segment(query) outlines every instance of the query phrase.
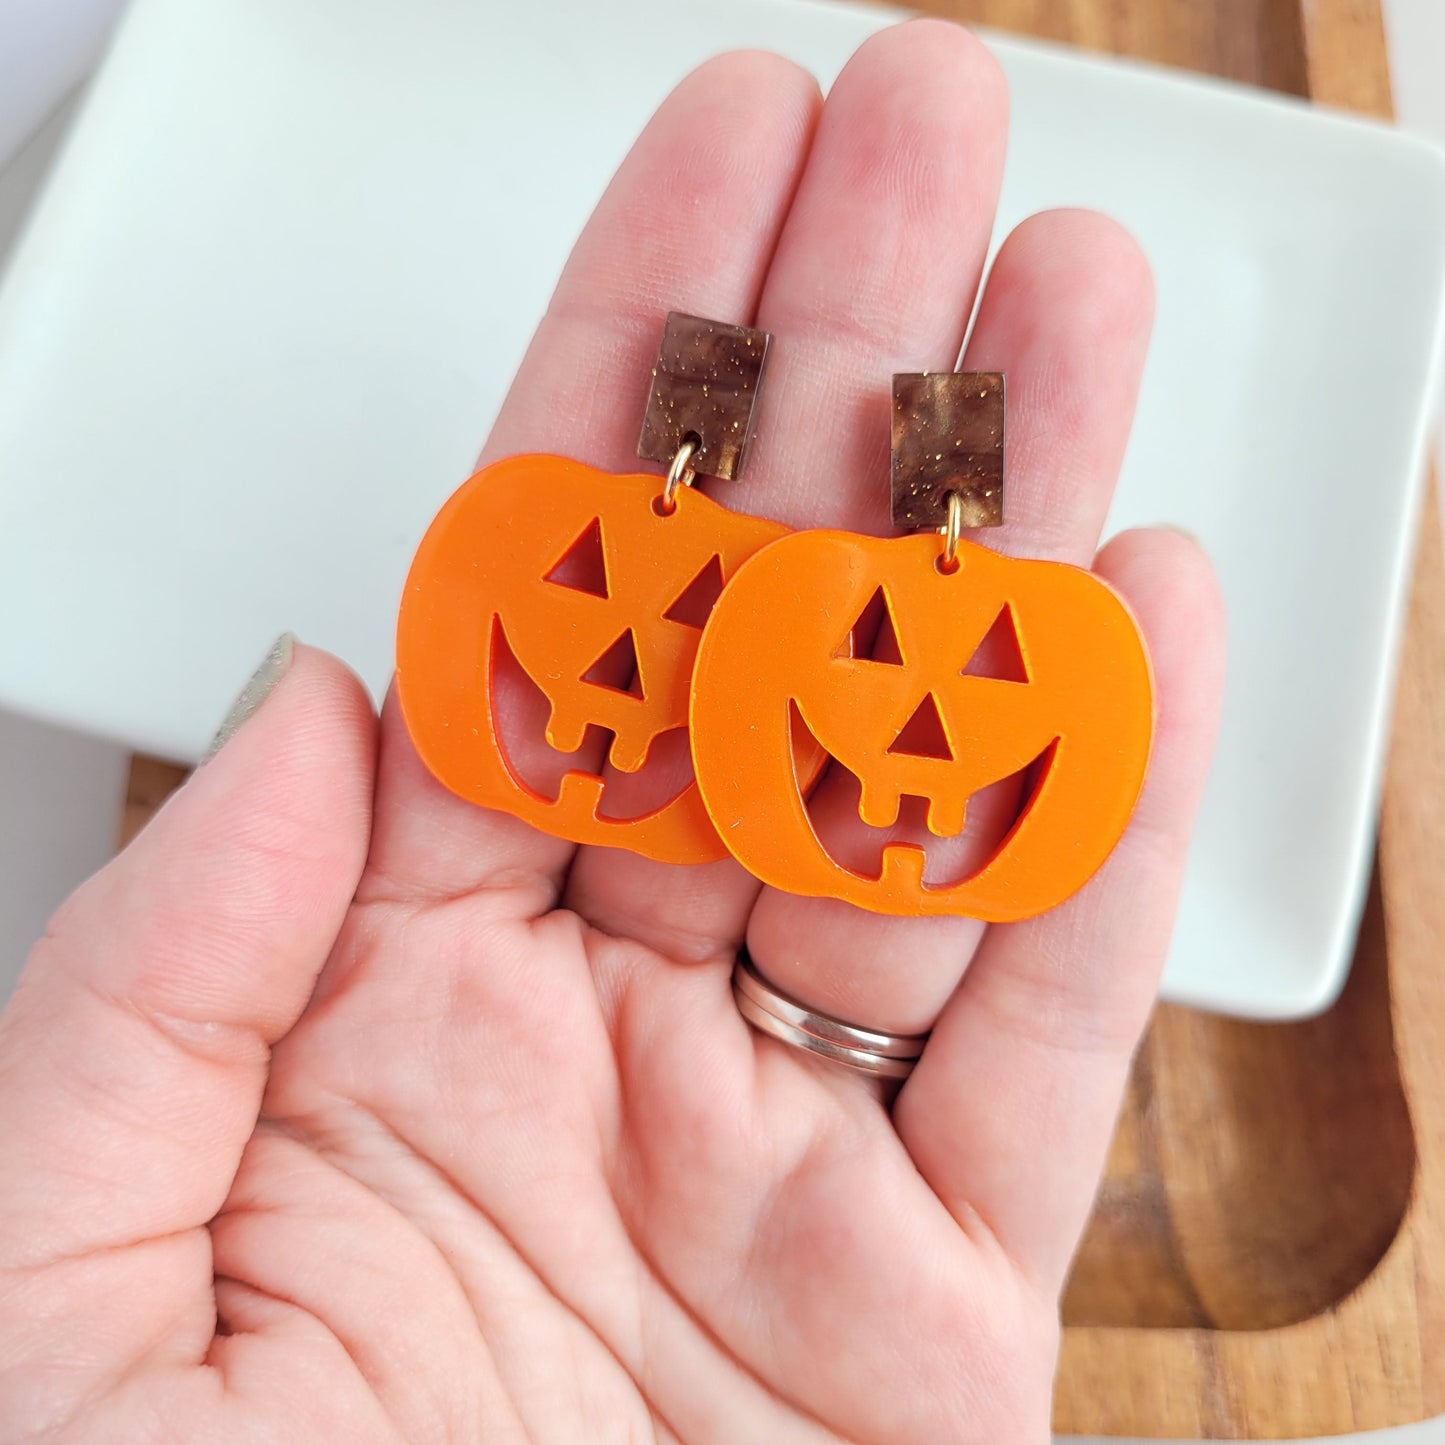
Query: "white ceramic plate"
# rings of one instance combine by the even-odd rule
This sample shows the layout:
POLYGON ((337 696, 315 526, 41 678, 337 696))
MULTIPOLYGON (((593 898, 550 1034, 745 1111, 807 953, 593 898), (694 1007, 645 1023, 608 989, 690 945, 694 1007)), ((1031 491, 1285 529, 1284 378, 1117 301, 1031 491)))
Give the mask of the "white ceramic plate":
POLYGON ((124 0, 0 0, 0 166, 4 166, 63 100, 94 68, 124 0))
MULTIPOLYGON (((721 47, 756 43, 787 51, 827 79, 885 12, 774 0, 629 0, 605 6, 540 0, 521 8, 387 0, 137 0, 0 300, 0 701, 177 757, 197 754, 229 697, 275 632, 287 627, 355 662, 378 692, 389 674, 393 614, 409 553, 435 508, 466 473, 576 230, 645 115, 688 66, 721 47)), ((1318 1009, 1342 982, 1366 877, 1389 679, 1439 329, 1445 245, 1445 173, 1436 152, 1397 135, 1235 89, 1000 41, 1016 104, 1003 223, 1050 204, 1095 204, 1130 224, 1154 258, 1160 294, 1158 339, 1113 525, 1169 521, 1200 535, 1216 556, 1231 608, 1233 655, 1223 739, 1194 855, 1166 990, 1174 998, 1264 1017, 1318 1009)))

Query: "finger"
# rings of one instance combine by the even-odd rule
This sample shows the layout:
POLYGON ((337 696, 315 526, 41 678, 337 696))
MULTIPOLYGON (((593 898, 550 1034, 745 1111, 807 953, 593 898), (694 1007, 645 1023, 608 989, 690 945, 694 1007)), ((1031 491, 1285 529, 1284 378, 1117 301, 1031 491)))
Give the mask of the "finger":
MULTIPOLYGON (((979 42, 961 27, 938 21, 913 21, 881 32, 864 44, 839 76, 827 100, 806 169, 767 277, 755 322, 776 336, 747 475, 718 492, 729 505, 795 526, 837 525, 875 533, 886 529, 890 379, 892 371, 952 367, 958 356, 992 230, 1006 142, 1007 96, 999 66, 979 42)), ((701 869, 670 869, 618 852, 583 851, 569 879, 568 901, 604 929, 621 929, 670 951, 690 955, 732 950, 740 937, 758 885, 731 861, 701 869)), ((620 776, 607 787, 626 790, 628 781, 620 776)))
POLYGON ((199 1362, 214 1327, 208 1222, 221 1206, 257 1117, 272 1046, 299 1017, 351 901, 367 850, 376 723, 368 698, 355 677, 326 654, 299 647, 286 675, 234 737, 180 789, 132 845, 66 902, 27 965, 0 1027, 0 1289, 23 1290, 27 1308, 0 1313, 21 1335, 0 1340, 0 1358, 15 1376, 38 1377, 34 1361, 60 1350, 60 1369, 100 1370, 160 1348, 199 1362), (72 1336, 79 1312, 87 1318, 84 1345, 72 1336))
POLYGON ((977 1211, 1011 1254, 1052 1290, 1060 1286, 1092 1200, 1135 1045, 1150 1009, 1172 930, 1189 841, 1213 746, 1223 682, 1224 626, 1222 605, 1210 565, 1196 544, 1175 532, 1139 531, 1121 535, 1100 554, 1097 570, 1125 596, 1145 630, 1155 669, 1158 713, 1149 776, 1129 829, 1105 867, 1076 898, 1033 920, 991 929, 960 989, 950 1002, 895 1109, 895 1124, 923 1174, 958 1218, 977 1211))
MULTIPOLYGON (((1008 384, 1006 526, 977 538, 1014 554, 1083 563, 1092 555, 1110 502, 1130 429, 1152 321, 1153 293, 1148 266, 1136 243, 1118 225, 1092 212, 1048 212, 1024 222, 1004 242, 989 277, 965 361, 969 369, 1004 371, 1008 384)), ((907 919, 871 914, 834 899, 801 899, 765 889, 748 925, 748 950, 773 983, 813 1009, 873 1028, 912 1034, 929 1028, 956 986, 984 930, 970 919, 907 919)), ((1012 779, 969 800, 970 824, 959 839, 941 840, 928 833, 920 813, 904 813, 891 829, 871 829, 861 822, 857 781, 835 769, 809 801, 814 824, 832 854, 858 868, 877 868, 885 841, 911 841, 925 846, 930 877, 964 878, 994 850, 1014 814, 1020 783, 1012 779)))
MULTIPOLYGON (((483 465, 517 453, 551 452, 624 474, 638 470, 636 443, 665 312, 676 308, 731 322, 752 317, 773 247, 805 156, 819 100, 816 82, 788 61, 749 51, 718 57, 685 79, 655 114, 617 173, 578 242, 482 454, 483 465)), ((497 877, 556 879, 572 856, 572 845, 538 833, 515 818, 461 801, 430 781, 393 711, 384 721, 371 890, 443 896, 472 890, 497 877)), ((547 702, 514 666, 500 680, 498 706, 510 754, 525 775, 564 770, 544 742, 547 702)), ((600 750, 577 754, 570 763, 591 771, 601 764, 600 750)))

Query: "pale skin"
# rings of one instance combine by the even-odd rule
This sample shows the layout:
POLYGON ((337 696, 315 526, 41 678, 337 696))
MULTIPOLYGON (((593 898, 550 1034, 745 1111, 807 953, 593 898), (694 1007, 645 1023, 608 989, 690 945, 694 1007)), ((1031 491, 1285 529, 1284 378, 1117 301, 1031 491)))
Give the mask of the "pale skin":
MULTIPOLYGON (((1009 375, 1009 522, 985 541, 1007 552, 1093 565, 1131 604, 1154 656, 1158 717, 1151 771, 1128 834, 1084 892, 1034 921, 989 928, 964 920, 898 920, 760 889, 732 860, 690 869, 570 845, 453 798, 421 769, 391 701, 378 719, 358 681, 334 658, 304 647, 268 699, 121 856, 73 895, 36 949, 0 1027, 0 1426, 6 1441, 948 1441, 1044 1445, 1059 1334, 1056 1308, 1163 960, 1215 724, 1222 673, 1222 614, 1207 560, 1187 537, 1164 530, 1132 531, 1094 555, 1130 426, 1153 311, 1150 274, 1137 246, 1112 221, 1057 211, 1021 224, 992 268, 964 365, 1009 375), (896 1097, 749 1030, 731 1003, 728 974, 744 939, 764 974, 814 1007, 876 1028, 934 1030, 921 1064, 896 1097)), ((483 455, 549 450, 628 473, 662 315, 670 308, 764 327, 779 337, 747 478, 715 495, 793 524, 885 529, 889 374, 955 365, 992 228, 1007 124, 1005 85, 988 53, 962 29, 920 20, 865 44, 823 104, 812 79, 777 57, 737 53, 704 65, 668 99, 630 155, 580 241, 483 455)), ((839 790, 838 846, 859 826, 839 790)))

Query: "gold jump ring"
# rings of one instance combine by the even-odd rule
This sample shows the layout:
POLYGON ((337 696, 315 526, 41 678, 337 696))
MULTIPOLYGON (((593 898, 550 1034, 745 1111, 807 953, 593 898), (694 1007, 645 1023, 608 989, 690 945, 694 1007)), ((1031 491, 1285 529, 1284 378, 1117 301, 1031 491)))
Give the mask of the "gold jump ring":
POLYGON ((679 486, 691 487, 697 477, 692 463, 701 445, 696 437, 690 435, 683 440, 670 464, 661 501, 664 514, 671 514, 676 508, 676 493, 679 486))
POLYGON ((939 570, 946 573, 952 573, 958 566, 957 554, 962 528, 963 504, 957 492, 950 491, 947 495, 947 512, 945 525, 938 529, 944 540, 943 550, 939 563, 939 570))

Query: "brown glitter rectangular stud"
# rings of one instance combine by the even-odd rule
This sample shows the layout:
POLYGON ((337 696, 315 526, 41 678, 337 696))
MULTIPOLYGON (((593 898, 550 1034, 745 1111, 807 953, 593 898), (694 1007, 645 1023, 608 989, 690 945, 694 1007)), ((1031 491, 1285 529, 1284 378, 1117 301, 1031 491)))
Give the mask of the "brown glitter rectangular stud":
POLYGON ((946 524, 949 492, 957 493, 962 504, 963 527, 997 526, 1003 523, 1005 380, 1002 373, 951 373, 896 374, 893 379, 892 422, 891 511, 893 525, 908 528, 940 527, 946 524))
POLYGON ((731 481, 740 474, 751 432, 771 336, 764 331, 720 323, 673 311, 668 314, 638 446, 638 456, 669 466, 688 434, 695 435, 701 444, 691 464, 701 474, 731 481))

